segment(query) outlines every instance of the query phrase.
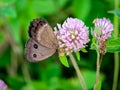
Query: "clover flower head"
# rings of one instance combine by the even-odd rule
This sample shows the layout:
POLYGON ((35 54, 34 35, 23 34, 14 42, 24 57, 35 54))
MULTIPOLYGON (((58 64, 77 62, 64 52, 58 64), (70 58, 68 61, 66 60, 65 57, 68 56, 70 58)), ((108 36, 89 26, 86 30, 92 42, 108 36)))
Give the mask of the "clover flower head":
POLYGON ((6 90, 7 88, 7 86, 3 80, 0 80, 0 90, 6 90))
POLYGON ((94 23, 95 29, 94 27, 94 32, 93 33, 95 37, 99 40, 100 40, 100 39, 104 41, 108 39, 110 36, 111 38, 111 36, 113 29, 113 25, 110 21, 110 20, 105 19, 107 18, 98 18, 96 19, 95 19, 93 23, 94 23))
POLYGON ((76 18, 67 18, 67 20, 65 20, 65 22, 61 25, 62 24, 57 24, 57 27, 54 28, 55 31, 54 32, 57 37, 59 46, 60 52, 66 53, 68 55, 69 53, 75 51, 73 52, 80 51, 81 48, 85 48, 87 42, 88 44, 89 40, 89 33, 88 28, 84 23, 84 22, 76 18))

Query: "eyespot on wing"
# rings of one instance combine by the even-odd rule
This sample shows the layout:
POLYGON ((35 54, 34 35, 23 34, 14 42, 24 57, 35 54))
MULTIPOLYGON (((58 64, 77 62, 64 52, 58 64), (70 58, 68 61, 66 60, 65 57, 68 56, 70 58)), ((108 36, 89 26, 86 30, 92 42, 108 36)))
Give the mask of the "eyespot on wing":
POLYGON ((53 49, 46 47, 36 42, 34 39, 30 38, 26 44, 25 51, 25 55, 27 60, 31 62, 35 62, 44 60, 52 55, 56 52, 56 49, 53 48, 53 49))

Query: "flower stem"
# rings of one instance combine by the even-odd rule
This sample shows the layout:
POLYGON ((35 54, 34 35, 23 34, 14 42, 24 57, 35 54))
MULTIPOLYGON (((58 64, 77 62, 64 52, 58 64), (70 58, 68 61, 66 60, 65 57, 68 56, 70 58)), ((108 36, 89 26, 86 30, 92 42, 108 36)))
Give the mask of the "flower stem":
POLYGON ((103 54, 100 54, 98 50, 97 52, 97 61, 96 66, 97 64, 96 70, 97 68, 96 75, 96 79, 94 87, 94 90, 97 90, 99 79, 100 70, 100 66, 102 61, 103 54))
POLYGON ((72 63, 74 67, 78 77, 80 81, 81 85, 83 89, 83 90, 87 90, 87 87, 84 80, 79 68, 73 55, 70 53, 69 55, 72 63))
MULTIPOLYGON (((116 90, 117 88, 118 77, 119 71, 119 54, 120 53, 116 52, 114 54, 114 74, 113 83, 112 90, 116 90)), ((118 18, 115 14, 114 17, 114 29, 115 27, 114 33, 114 37, 117 38, 118 38, 119 32, 119 23, 118 18)), ((114 0, 114 9, 118 9, 119 7, 119 0, 114 0)))

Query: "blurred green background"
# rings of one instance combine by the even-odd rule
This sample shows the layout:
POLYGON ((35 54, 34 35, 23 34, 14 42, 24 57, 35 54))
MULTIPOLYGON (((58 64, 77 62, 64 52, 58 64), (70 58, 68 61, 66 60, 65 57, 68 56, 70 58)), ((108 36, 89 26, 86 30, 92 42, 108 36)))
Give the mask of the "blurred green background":
MULTIPOLYGON (((46 19, 52 27, 55 27, 57 23, 61 23, 68 17, 75 17, 80 19, 84 21, 87 26, 92 27, 93 25, 92 23, 94 19, 98 17, 98 18, 105 17, 110 19, 113 24, 113 14, 109 14, 108 11, 114 9, 114 0, 0 0, 0 79, 3 79, 8 86, 8 90, 81 90, 81 88, 80 84, 73 67, 70 61, 69 61, 70 67, 71 68, 67 68, 63 66, 60 62, 58 58, 58 54, 56 53, 52 56, 45 60, 37 63, 31 63, 26 60, 24 54, 25 44, 29 37, 28 36, 28 29, 30 21, 31 21, 36 18, 40 17, 46 19)), ((80 52, 81 56, 81 61, 77 61, 78 64, 83 74, 89 90, 92 90, 94 83, 95 79, 96 63, 96 52, 92 50, 88 49, 90 48, 90 42, 87 48, 88 52, 84 53, 80 52)), ((104 55, 103 61, 101 67, 102 90, 111 90, 113 81, 114 63, 114 54, 112 53, 106 53, 108 54, 104 55)), ((120 90, 120 76, 119 78, 118 85, 117 90, 120 90)), ((68 59, 69 60, 69 56, 68 59)))

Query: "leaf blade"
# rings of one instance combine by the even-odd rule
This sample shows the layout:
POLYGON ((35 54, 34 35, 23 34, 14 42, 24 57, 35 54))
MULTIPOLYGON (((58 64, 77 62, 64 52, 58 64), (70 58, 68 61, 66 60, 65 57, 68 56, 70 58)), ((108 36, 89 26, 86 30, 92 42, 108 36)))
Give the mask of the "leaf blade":
POLYGON ((80 53, 78 51, 75 53, 78 61, 80 61, 80 53))
POLYGON ((107 41, 107 52, 120 52, 120 37, 116 39, 111 39, 107 41))
POLYGON ((60 61, 65 67, 69 67, 68 60, 67 62, 67 58, 64 54, 64 56, 59 56, 60 61))

